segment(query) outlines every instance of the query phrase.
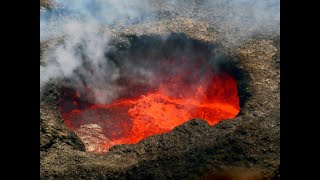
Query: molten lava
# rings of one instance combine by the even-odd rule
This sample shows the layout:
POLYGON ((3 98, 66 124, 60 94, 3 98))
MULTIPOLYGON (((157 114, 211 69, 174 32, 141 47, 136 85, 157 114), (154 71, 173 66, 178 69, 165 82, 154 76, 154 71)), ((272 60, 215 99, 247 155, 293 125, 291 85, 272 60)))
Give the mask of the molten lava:
POLYGON ((212 126, 222 120, 234 118, 238 113, 240 109, 239 104, 239 100, 236 80, 227 73, 220 73, 218 74, 208 73, 202 79, 192 85, 188 85, 179 77, 171 78, 169 82, 162 83, 157 88, 139 96, 130 98, 121 98, 108 104, 88 104, 82 107, 77 94, 71 103, 73 108, 67 112, 65 103, 59 106, 63 118, 67 126, 76 132, 82 140, 90 145, 95 144, 95 148, 88 149, 89 151, 102 152, 106 152, 112 146, 118 144, 133 144, 138 142, 143 139, 153 135, 166 133, 171 131, 176 127, 193 118, 200 118, 208 122, 212 126), (86 140, 90 135, 92 140, 86 140))

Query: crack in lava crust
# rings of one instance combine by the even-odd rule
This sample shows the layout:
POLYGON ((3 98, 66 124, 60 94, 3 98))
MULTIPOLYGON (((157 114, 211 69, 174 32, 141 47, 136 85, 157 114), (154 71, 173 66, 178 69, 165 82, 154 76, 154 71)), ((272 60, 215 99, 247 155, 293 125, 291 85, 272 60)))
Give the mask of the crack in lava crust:
POLYGON ((59 106, 63 118, 67 127, 75 131, 86 145, 87 151, 100 152, 105 152, 114 145, 119 144, 133 144, 152 135, 166 133, 171 131, 176 127, 193 118, 200 118, 207 121, 212 126, 223 120, 233 118, 240 112, 237 84, 235 79, 226 73, 212 74, 211 72, 204 81, 197 82, 197 87, 192 88, 184 84, 177 78, 169 83, 163 83, 158 88, 143 95, 137 98, 121 98, 109 104, 89 104, 88 106, 77 109, 79 102, 73 101, 74 109, 68 112, 63 112, 63 106, 59 106), (189 89, 193 89, 191 93, 189 89))

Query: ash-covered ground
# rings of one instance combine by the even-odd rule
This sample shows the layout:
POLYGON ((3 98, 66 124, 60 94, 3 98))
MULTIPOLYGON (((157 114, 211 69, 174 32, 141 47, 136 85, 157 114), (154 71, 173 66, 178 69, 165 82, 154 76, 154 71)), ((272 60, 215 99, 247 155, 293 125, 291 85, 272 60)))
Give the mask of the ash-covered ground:
MULTIPOLYGON (((132 36, 169 35, 173 33, 181 33, 188 38, 206 43, 209 49, 211 44, 218 45, 220 50, 230 57, 240 71, 246 72, 245 94, 239 94, 240 98, 244 99, 239 115, 234 119, 224 121, 212 127, 202 120, 198 119, 191 120, 177 127, 171 132, 161 135, 155 135, 133 145, 119 145, 112 147, 106 154, 86 153, 84 144, 75 133, 67 129, 58 111, 58 102, 59 94, 57 86, 59 80, 52 80, 46 84, 40 99, 40 175, 41 179, 183 179, 196 179, 206 174, 235 168, 244 170, 261 172, 265 179, 280 179, 280 36, 278 32, 273 30, 274 26, 258 26, 254 31, 244 35, 248 26, 240 23, 235 27, 231 17, 240 15, 228 8, 222 3, 217 3, 214 10, 205 8, 204 1, 192 1, 192 11, 182 11, 182 7, 162 6, 160 1, 151 3, 154 9, 160 8, 156 18, 151 21, 125 26, 102 27, 102 32, 110 33, 116 49, 122 46, 130 46, 132 36), (220 23, 215 23, 218 18, 220 23)), ((63 41, 63 37, 40 42, 41 50, 41 67, 46 65, 43 55, 63 41)), ((275 24, 279 20, 275 19, 275 24)))

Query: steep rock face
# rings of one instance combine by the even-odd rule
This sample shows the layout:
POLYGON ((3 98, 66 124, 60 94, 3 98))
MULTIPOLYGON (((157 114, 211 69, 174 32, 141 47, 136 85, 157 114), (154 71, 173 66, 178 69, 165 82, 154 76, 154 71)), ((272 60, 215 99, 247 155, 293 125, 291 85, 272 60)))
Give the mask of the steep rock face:
POLYGON ((104 31, 111 32, 115 43, 130 46, 129 36, 150 35, 155 34, 164 35, 172 33, 184 33, 189 38, 200 40, 209 44, 218 43, 224 52, 235 58, 235 62, 240 69, 248 72, 245 92, 250 94, 238 94, 246 99, 242 105, 240 114, 235 119, 224 121, 211 128, 205 121, 195 119, 185 123, 166 134, 152 136, 134 145, 118 145, 113 147, 105 154, 86 153, 84 144, 76 134, 66 128, 57 109, 59 95, 55 83, 48 84, 46 89, 41 97, 40 118, 40 134, 41 140, 40 144, 41 170, 40 175, 42 179, 97 179, 101 178, 118 179, 137 179, 142 178, 159 179, 192 179, 207 172, 216 172, 223 169, 235 168, 250 169, 259 169, 266 177, 279 176, 280 158, 280 68, 280 61, 279 36, 262 31, 262 35, 259 35, 237 45, 230 46, 229 41, 226 41, 228 34, 232 34, 233 29, 228 29, 228 23, 223 27, 216 28, 211 26, 204 17, 201 21, 186 18, 166 19, 121 29, 104 29, 104 31))
POLYGON ((58 93, 55 84, 51 82, 44 91, 45 93, 41 95, 42 97, 40 100, 40 151, 45 151, 50 148, 56 143, 65 143, 78 150, 83 151, 86 149, 83 143, 79 138, 74 132, 67 129, 59 113, 57 108, 58 98, 58 93))

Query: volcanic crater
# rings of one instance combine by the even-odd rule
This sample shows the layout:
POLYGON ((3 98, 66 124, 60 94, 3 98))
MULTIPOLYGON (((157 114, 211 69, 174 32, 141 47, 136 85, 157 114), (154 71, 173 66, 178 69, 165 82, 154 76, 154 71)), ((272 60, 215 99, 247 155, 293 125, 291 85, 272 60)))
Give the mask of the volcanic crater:
MULTIPOLYGON (((204 28, 205 32, 198 33, 206 36, 194 36, 194 29, 203 29, 203 24, 189 20, 171 21, 177 33, 159 32, 146 32, 136 28, 122 31, 122 35, 115 35, 113 50, 106 52, 106 57, 112 61, 120 70, 121 77, 118 82, 123 88, 116 99, 103 104, 90 101, 90 85, 85 89, 77 89, 68 78, 54 80, 46 84, 40 99, 40 133, 41 179, 55 178, 84 179, 88 177, 95 179, 139 179, 143 178, 156 179, 195 179, 203 174, 231 168, 254 169, 262 172, 265 177, 273 178, 279 175, 280 162, 279 157, 280 126, 279 107, 279 37, 257 37, 236 48, 229 48, 209 28, 204 28), (151 71, 154 75, 149 83, 144 76, 129 66, 130 62, 137 65, 147 72, 151 71), (183 33, 179 32, 179 27, 183 33)), ((47 41, 40 46, 49 52, 51 46, 55 46, 57 42, 47 41)), ((161 21, 154 25, 162 27, 161 21)))
MULTIPOLYGON (((130 46, 119 48, 115 51, 106 53, 106 58, 114 63, 116 68, 120 69, 120 77, 116 83, 121 88, 118 97, 107 103, 101 103, 91 102, 88 96, 93 94, 90 84, 86 84, 85 89, 77 88, 68 78, 60 81, 61 86, 58 91, 60 95, 58 107, 66 126, 78 135, 86 145, 87 151, 105 152, 114 145, 121 144, 134 144, 150 136, 170 132, 176 127, 191 119, 198 118, 205 120, 211 127, 222 120, 235 118, 240 110, 240 100, 242 105, 249 93, 245 91, 245 72, 239 70, 231 58, 219 51, 218 44, 208 44, 189 38, 184 34, 179 34, 171 34, 165 37, 156 35, 144 36, 134 36, 128 37, 130 46), (240 81, 240 92, 236 81, 240 81)), ((107 89, 100 94, 108 94, 107 89)))

